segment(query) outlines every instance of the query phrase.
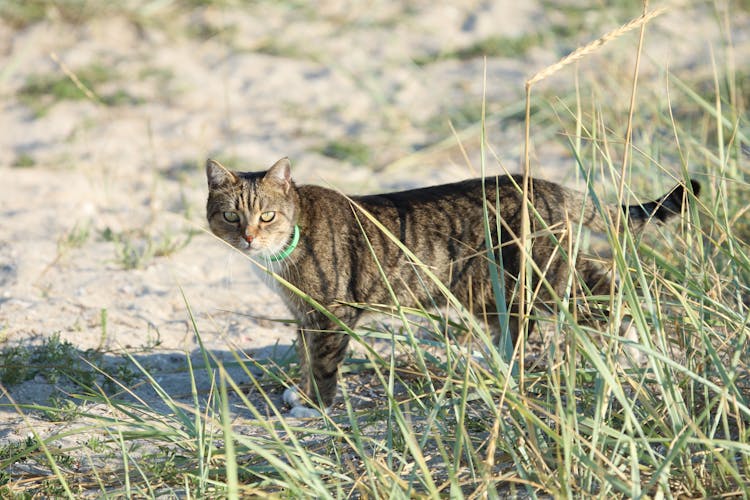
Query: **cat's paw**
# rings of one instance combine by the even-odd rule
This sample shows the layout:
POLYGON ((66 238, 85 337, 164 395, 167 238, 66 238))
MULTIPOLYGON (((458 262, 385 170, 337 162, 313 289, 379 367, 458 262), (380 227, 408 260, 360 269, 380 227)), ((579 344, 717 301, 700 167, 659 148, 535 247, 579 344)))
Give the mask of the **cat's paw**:
POLYGON ((287 415, 292 418, 322 418, 323 414, 319 410, 306 406, 301 405, 297 406, 293 406, 287 415))
POLYGON ((293 418, 321 418, 323 415, 320 410, 309 407, 303 401, 297 389, 290 387, 285 390, 283 394, 283 401, 292 408, 291 409, 288 415, 293 418))

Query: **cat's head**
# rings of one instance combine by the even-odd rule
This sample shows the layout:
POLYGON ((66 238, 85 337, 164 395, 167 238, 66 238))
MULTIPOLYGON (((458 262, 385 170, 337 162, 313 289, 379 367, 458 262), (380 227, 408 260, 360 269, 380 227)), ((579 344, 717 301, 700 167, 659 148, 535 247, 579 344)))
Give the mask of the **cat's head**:
POLYGON ((233 246, 256 257, 269 257, 280 252, 289 244, 297 218, 297 196, 290 172, 290 161, 284 157, 266 171, 258 172, 234 172, 227 169, 217 162, 209 159, 206 165, 206 171, 209 190, 207 205, 207 218, 212 232, 233 246))

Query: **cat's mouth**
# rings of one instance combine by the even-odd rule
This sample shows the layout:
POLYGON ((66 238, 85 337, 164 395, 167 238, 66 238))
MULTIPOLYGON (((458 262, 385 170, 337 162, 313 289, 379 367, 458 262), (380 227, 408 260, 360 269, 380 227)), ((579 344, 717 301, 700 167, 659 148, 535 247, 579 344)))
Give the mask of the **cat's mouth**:
POLYGON ((257 241, 254 241, 251 243, 243 239, 239 240, 238 248, 247 254, 253 257, 264 257, 269 255, 268 249, 266 248, 257 241))

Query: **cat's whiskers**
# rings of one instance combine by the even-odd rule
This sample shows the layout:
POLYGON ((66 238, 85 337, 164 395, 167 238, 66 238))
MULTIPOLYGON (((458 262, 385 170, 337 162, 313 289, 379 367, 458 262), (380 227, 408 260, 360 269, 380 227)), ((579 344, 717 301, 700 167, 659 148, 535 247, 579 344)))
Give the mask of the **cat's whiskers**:
POLYGON ((232 273, 233 269, 232 262, 235 252, 229 252, 225 260, 225 267, 224 265, 226 271, 222 280, 222 285, 227 289, 231 288, 232 280, 233 276, 232 273))
POLYGON ((263 254, 262 259, 267 272, 263 272, 263 279, 266 285, 274 289, 278 289, 278 283, 271 273, 279 274, 277 269, 274 269, 274 263, 267 254, 263 254))
POLYGON ((279 271, 279 274, 284 274, 286 277, 286 279, 292 282, 298 282, 301 276, 301 273, 297 262, 292 260, 283 262, 279 261, 277 264, 284 267, 284 269, 279 271))

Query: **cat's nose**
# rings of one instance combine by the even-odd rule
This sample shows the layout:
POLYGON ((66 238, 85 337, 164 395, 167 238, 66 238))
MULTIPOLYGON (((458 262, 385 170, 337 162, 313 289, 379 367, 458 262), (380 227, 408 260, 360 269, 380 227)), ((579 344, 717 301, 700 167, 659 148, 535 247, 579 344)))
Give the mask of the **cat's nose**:
POLYGON ((252 235, 248 234, 246 236, 245 234, 245 239, 248 243, 252 243, 252 242, 254 238, 252 235))

